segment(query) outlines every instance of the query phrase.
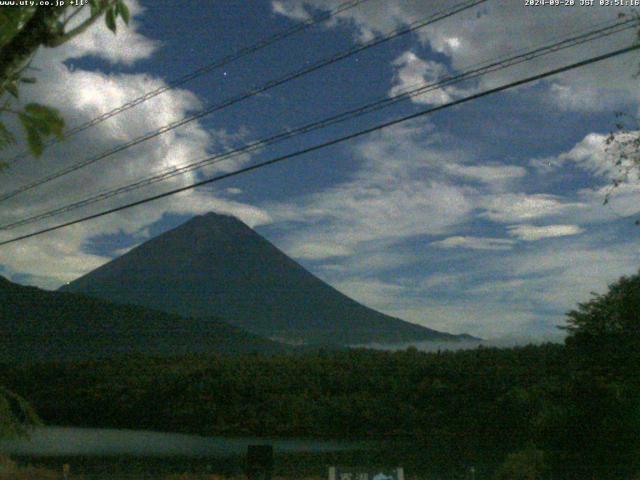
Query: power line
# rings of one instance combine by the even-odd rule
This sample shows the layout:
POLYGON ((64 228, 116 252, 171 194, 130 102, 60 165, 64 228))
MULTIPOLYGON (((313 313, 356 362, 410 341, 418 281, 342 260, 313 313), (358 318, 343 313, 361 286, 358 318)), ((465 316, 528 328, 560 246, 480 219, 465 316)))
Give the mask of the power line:
MULTIPOLYGON (((265 38, 250 46, 244 47, 213 62, 202 66, 170 82, 166 85, 150 91, 88 121, 67 130, 61 140, 55 138, 45 142, 44 146, 47 148, 89 128, 105 121, 144 102, 161 94, 183 85, 194 79, 231 63, 239 59, 263 49, 315 25, 326 21, 369 0, 351 0, 339 5, 333 10, 320 14, 292 27, 265 38)), ((29 155, 29 151, 24 151, 5 162, 10 165, 29 155)))
POLYGON ((443 12, 437 13, 425 19, 411 23, 408 27, 397 29, 389 34, 375 38, 370 41, 351 48, 302 69, 270 81, 263 85, 218 104, 213 105, 193 115, 172 123, 125 143, 32 182, 0 195, 0 201, 4 201, 39 186, 88 166, 108 157, 149 140, 215 112, 293 80, 329 65, 354 55, 360 52, 432 24, 439 21, 471 8, 489 0, 472 0, 457 4, 453 8, 443 12))
POLYGON ((375 102, 317 121, 258 140, 235 149, 225 151, 179 167, 170 168, 157 174, 117 188, 104 191, 93 196, 11 223, 0 225, 0 230, 7 230, 26 225, 102 201, 115 196, 135 190, 208 166, 257 150, 265 146, 379 110, 404 100, 415 97, 434 90, 479 77, 553 53, 637 27, 638 21, 633 19, 610 23, 603 27, 583 33, 509 57, 482 63, 480 68, 473 68, 454 76, 447 77, 437 82, 424 84, 391 97, 386 97, 375 102))
POLYGON ((77 224, 167 197, 205 185, 213 183, 287 160, 372 133, 394 125, 472 101, 552 76, 640 49, 640 43, 617 50, 545 72, 516 81, 438 106, 427 109, 350 134, 288 154, 194 183, 143 199, 70 221, 46 228, 24 235, 0 242, 0 247, 12 243, 77 224))

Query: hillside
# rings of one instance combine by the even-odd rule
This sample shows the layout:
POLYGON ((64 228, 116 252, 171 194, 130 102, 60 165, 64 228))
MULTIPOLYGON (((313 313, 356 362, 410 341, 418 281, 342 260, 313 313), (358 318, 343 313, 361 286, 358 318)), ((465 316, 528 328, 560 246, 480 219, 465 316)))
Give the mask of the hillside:
POLYGON ((85 294, 122 303, 139 305, 185 316, 215 316, 254 333, 295 343, 365 344, 371 342, 388 343, 433 340, 456 340, 469 337, 447 334, 394 318, 366 307, 344 295, 309 272, 235 217, 211 213, 196 217, 176 228, 146 242, 131 251, 65 286, 63 290, 85 294))
POLYGON ((0 361, 9 363, 29 361, 70 360, 102 358, 124 353, 158 355, 162 356, 201 353, 274 352, 288 350, 285 346, 249 333, 214 318, 185 318, 136 306, 121 305, 72 293, 51 292, 32 287, 21 286, 0 277, 0 361))

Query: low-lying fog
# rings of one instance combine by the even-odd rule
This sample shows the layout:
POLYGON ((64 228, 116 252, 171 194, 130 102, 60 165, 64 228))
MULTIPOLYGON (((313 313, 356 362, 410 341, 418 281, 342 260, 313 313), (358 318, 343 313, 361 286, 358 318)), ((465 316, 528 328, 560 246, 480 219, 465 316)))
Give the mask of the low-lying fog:
POLYGON ((564 335, 560 333, 558 334, 532 337, 522 336, 516 336, 502 337, 485 340, 442 341, 435 341, 411 342, 391 344, 375 343, 352 345, 352 347, 369 348, 379 350, 383 350, 398 351, 413 347, 420 351, 429 352, 433 352, 449 350, 452 351, 478 348, 480 346, 489 348, 492 347, 505 348, 528 345, 530 344, 537 345, 547 343, 562 343, 564 340, 564 335))

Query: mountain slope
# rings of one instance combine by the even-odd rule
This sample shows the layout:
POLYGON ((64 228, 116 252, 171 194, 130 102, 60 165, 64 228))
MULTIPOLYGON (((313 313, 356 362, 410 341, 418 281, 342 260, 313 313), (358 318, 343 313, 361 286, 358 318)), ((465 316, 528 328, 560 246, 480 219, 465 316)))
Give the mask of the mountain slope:
POLYGON ((359 304, 317 278, 235 217, 211 213, 196 217, 176 228, 148 241, 120 257, 65 286, 63 290, 81 293, 122 303, 135 304, 187 316, 215 316, 254 333, 291 342, 349 344, 376 342, 399 342, 433 340, 455 340, 461 337, 435 331, 388 316, 359 304))
POLYGON ((286 346, 252 334, 213 318, 185 318, 136 306, 119 305, 106 301, 70 293, 44 291, 37 288, 18 285, 0 277, 0 362, 8 362, 94 359, 122 353, 134 353, 157 355, 177 355, 198 353, 275 352, 286 350, 286 346))

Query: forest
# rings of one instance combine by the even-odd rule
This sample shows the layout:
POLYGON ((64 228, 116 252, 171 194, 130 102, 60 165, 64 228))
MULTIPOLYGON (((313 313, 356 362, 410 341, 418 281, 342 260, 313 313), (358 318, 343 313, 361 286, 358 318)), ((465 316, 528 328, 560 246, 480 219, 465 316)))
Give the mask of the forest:
POLYGON ((568 313, 566 344, 550 344, 503 349, 493 348, 425 353, 412 348, 394 353, 362 349, 269 354, 199 355, 176 357, 125 356, 111 359, 66 363, 56 362, 0 367, 0 384, 29 400, 44 422, 55 425, 147 429, 215 435, 246 435, 375 440, 389 456, 449 472, 477 464, 479 471, 498 478, 598 478, 631 478, 638 473, 640 454, 640 324, 640 276, 620 279, 606 294, 597 296, 568 313))

